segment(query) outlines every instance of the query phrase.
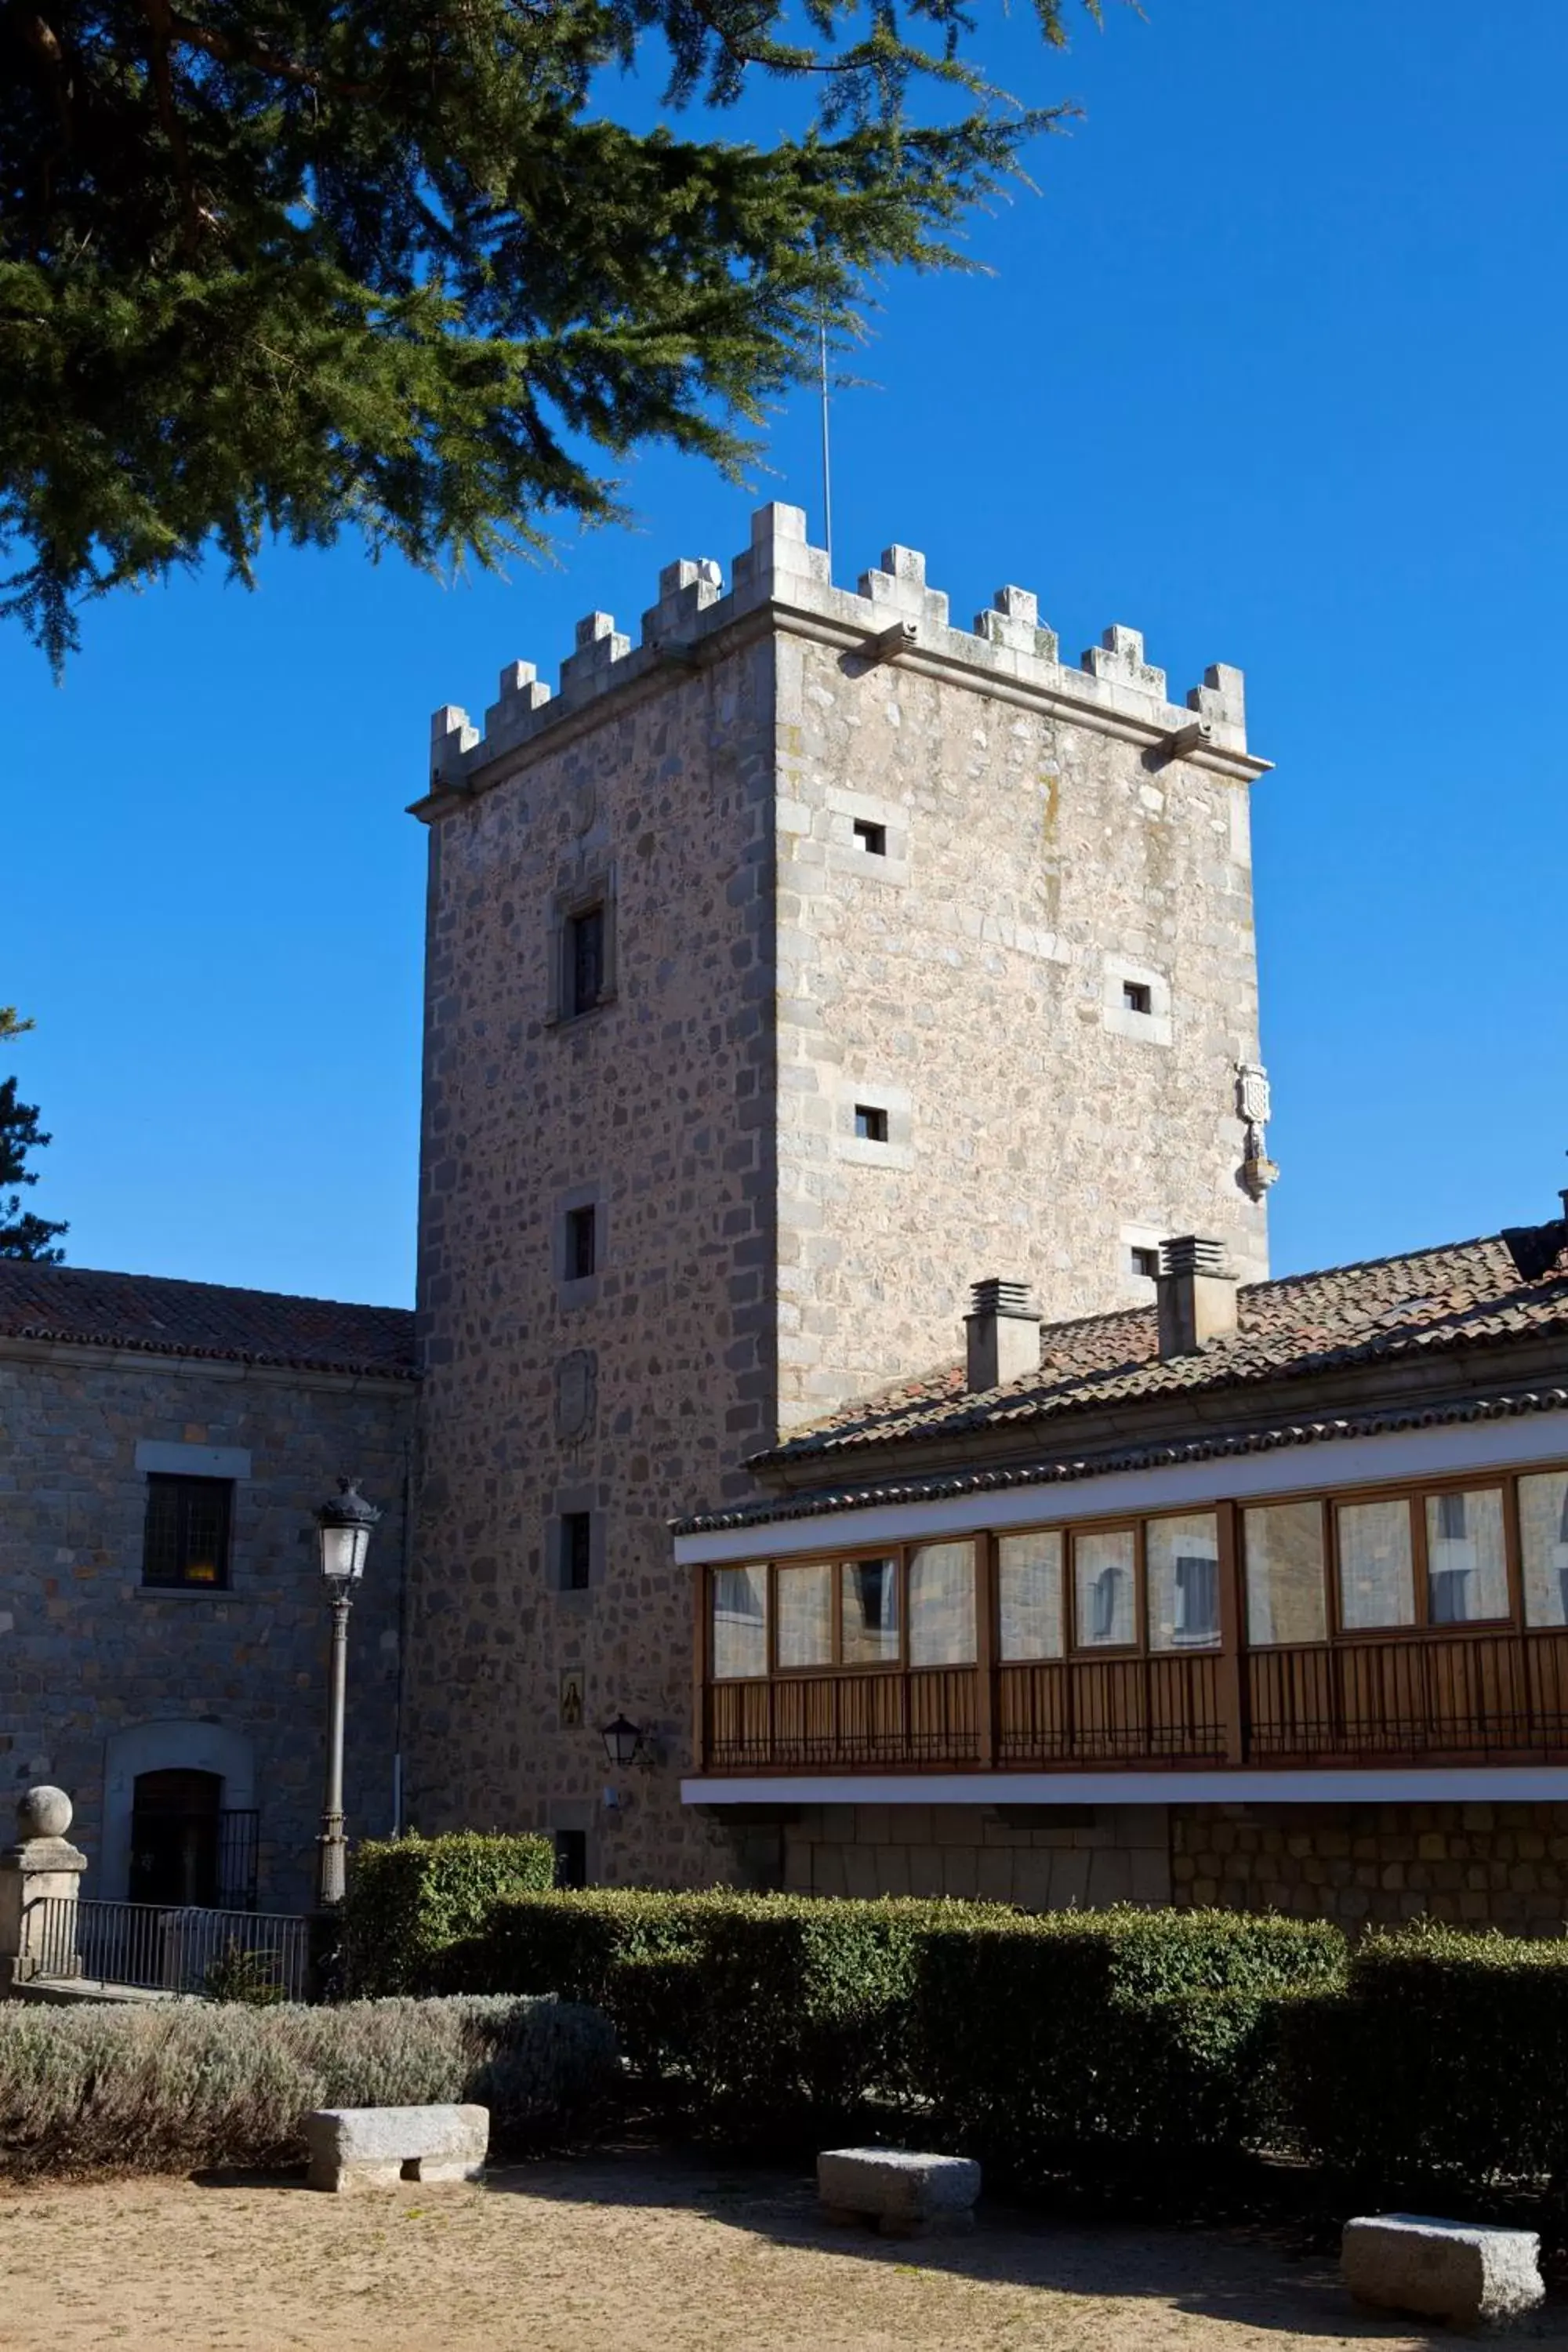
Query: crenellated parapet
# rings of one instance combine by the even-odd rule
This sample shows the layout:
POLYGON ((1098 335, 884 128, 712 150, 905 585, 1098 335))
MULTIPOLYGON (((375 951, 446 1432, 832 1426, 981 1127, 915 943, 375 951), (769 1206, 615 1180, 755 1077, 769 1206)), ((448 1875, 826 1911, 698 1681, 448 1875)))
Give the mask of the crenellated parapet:
POLYGON ((751 544, 735 558, 727 592, 720 565, 710 560, 680 560, 661 571, 658 601, 643 614, 637 645, 607 612, 593 612, 576 625, 574 649, 562 661, 559 690, 553 694, 529 662, 509 664, 480 730, 458 706, 445 705, 431 720, 431 791, 448 794, 490 780, 483 772, 609 693, 670 669, 698 671, 718 654, 726 636, 763 613, 841 648, 847 667, 893 663, 939 676, 973 672, 987 690, 1023 702, 1041 702, 1084 724, 1141 741, 1152 760, 1197 759, 1244 778, 1262 773, 1265 764, 1247 752, 1243 673, 1226 665, 1211 666, 1180 707, 1169 700, 1165 672, 1147 662, 1141 633, 1119 625, 1107 629, 1076 668, 1060 661, 1058 634, 1039 618, 1037 594, 1018 585, 1002 586, 969 632, 951 625, 948 595, 928 585, 923 554, 894 544, 850 593, 833 585, 827 552, 809 543, 804 509, 773 503, 753 516, 751 544))

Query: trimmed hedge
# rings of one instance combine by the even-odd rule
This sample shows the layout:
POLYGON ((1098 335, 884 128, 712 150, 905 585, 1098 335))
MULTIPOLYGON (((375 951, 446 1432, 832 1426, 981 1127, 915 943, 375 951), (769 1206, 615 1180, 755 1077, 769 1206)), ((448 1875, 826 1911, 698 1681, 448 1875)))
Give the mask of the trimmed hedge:
POLYGON ((1326 1990, 1343 1980, 1344 1939, 1330 1924, 1229 1912, 1152 1912, 1124 1908, 1099 1915, 1067 1912, 936 1928, 923 1937, 914 2011, 915 2076, 947 2128, 973 2152, 1014 2176, 1037 2174, 1091 2154, 1119 2159, 1236 2151, 1270 2137, 1279 2109, 1270 2011, 1279 1996, 1299 1990, 1326 1990))
POLYGON ((1300 2149, 1340 2171, 1384 2184, 1443 2177, 1476 2183, 1550 2179, 1568 2184, 1568 1940, 1518 1939, 1421 1922, 1369 1937, 1353 1950, 1342 1994, 1283 2004, 1279 2021, 1285 2092, 1300 2149))
POLYGON ((437 1990, 439 1956, 448 1945, 479 1932, 500 1899, 552 1886, 555 1855, 551 1839, 538 1834, 500 1835, 460 1832, 428 1838, 412 1832, 392 1840, 363 1843, 353 1853, 342 1917, 344 1990, 352 1996, 374 1997, 437 1990))
POLYGON ((1063 1913, 1033 1917, 983 1904, 910 1900, 824 1902, 799 1897, 597 1890, 508 1900, 497 1906, 485 1934, 447 1948, 443 1963, 449 1988, 554 1990, 604 2008, 643 2084, 696 2125, 745 2137, 810 2137, 849 2128, 870 2116, 925 2116, 1005 2171, 1023 2175, 1090 2149, 1151 2155, 1237 2147, 1263 2133, 1272 2115, 1275 2079, 1266 2013, 1270 1995, 1341 1981, 1344 1940, 1330 1925, 1231 1913, 1063 1913))
POLYGON ((613 2084, 616 2043, 606 2020, 581 2005, 506 2000, 379 2000, 331 2007, 245 2008, 182 2001, 134 2006, 0 2002, 0 2172, 172 2171, 219 2166, 280 2167, 305 2159, 300 2117, 318 2106, 479 2101, 491 2108, 493 2145, 523 2148, 589 2123, 613 2084))

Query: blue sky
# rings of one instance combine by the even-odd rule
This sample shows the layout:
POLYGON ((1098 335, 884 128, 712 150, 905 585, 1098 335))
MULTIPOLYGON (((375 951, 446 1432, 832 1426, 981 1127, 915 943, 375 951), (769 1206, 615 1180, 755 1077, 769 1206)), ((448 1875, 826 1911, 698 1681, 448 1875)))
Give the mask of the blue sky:
MULTIPOLYGON (((892 540, 921 547, 963 622, 1006 579, 1035 588, 1070 658, 1114 619, 1138 627, 1180 691, 1215 659, 1247 669, 1252 743, 1279 765, 1254 801, 1264 1041, 1275 1090, 1273 1249, 1277 1272, 1386 1253, 1549 1214, 1568 1175, 1562 939, 1565 453, 1568 11, 1556 0, 1479 10, 1458 0, 1148 0, 1055 58, 1035 47, 1022 6, 989 44, 1003 80, 1030 98, 1079 97, 1087 117, 1035 158, 1039 190, 975 225, 971 248, 996 275, 896 279, 836 429, 836 572, 847 583, 892 540)), ((754 497, 656 453, 628 477, 638 528, 572 541, 554 568, 448 588, 359 554, 271 551, 254 597, 206 575, 98 609, 61 690, 17 633, 0 634, 5 879, 0 988, 39 1022, 16 1062, 55 1136, 32 1205, 71 1220, 70 1261, 378 1300, 408 1300, 413 1273, 423 833, 402 811, 421 787, 429 710, 448 698, 481 711, 503 661, 529 657, 552 677, 580 613, 605 605, 634 625, 668 560, 736 552, 761 497, 818 504, 815 409, 803 395, 778 422, 754 497)))

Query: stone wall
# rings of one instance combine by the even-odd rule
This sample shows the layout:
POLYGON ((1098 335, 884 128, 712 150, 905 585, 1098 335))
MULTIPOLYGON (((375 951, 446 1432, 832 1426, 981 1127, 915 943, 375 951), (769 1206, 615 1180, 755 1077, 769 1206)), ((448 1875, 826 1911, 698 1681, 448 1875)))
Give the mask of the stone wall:
POLYGON ((777 1862, 769 1874, 759 1832, 752 1833, 751 1861, 757 1878, 823 1896, 947 1895, 1005 1901, 1032 1911, 1128 1903, 1276 1911, 1332 1919, 1351 1932, 1421 1916, 1529 1935, 1561 1935, 1568 1922, 1568 1804, 1495 1803, 1088 1807, 835 1806, 803 1808, 775 1829, 777 1862))
POLYGON ((1225 1235, 1245 1274, 1265 1271, 1264 1210, 1243 1190, 1236 1068, 1258 1052, 1246 798, 1250 777, 1237 673, 1218 671, 1178 710, 1131 632, 1113 631, 1079 671, 1065 667, 1021 590, 961 632, 906 550, 849 594, 834 587, 795 509, 760 515, 725 595, 716 564, 669 566, 636 647, 605 614, 586 616, 552 698, 528 664, 509 664, 482 735, 454 705, 436 714, 433 742, 419 1310, 426 1366, 410 1664, 413 1807, 419 1822, 585 1831, 592 1878, 708 1879, 742 1866, 715 1825, 678 1802, 689 1755, 693 1633, 689 1580, 671 1564, 667 1521, 750 1491, 743 1463, 787 1425, 960 1351, 968 1283, 991 1272, 1033 1279, 1053 1315, 1149 1300, 1128 1244, 1187 1229, 1225 1235), (612 1000, 584 1018, 558 1018, 559 921, 597 891, 613 911, 612 1000), (651 1760, 607 1804, 598 1725, 619 1710, 653 1732, 651 1760), (560 1279, 562 1217, 590 1202, 603 1212, 604 1263, 590 1283, 560 1279), (563 1592, 552 1551, 562 1513, 595 1514, 591 1589, 563 1592), (871 636, 914 624, 893 667, 868 655, 871 636), (855 1134, 858 1103, 886 1120, 885 1135, 855 1134), (1127 1011, 1123 979, 1148 991, 1148 1013, 1127 1011))
POLYGON ((346 1801, 351 1835, 385 1834, 392 1823, 404 1549, 403 1503, 413 1411, 413 1386, 87 1349, 0 1341, 0 1782, 16 1791, 41 1780, 65 1787, 77 1808, 71 1837, 90 1857, 83 1895, 123 1900, 128 1791, 106 1793, 106 1758, 123 1751, 140 1770, 187 1766, 247 1771, 259 1816, 259 1898, 264 1908, 297 1909, 310 1902, 324 1766, 328 1616, 317 1567, 311 1515, 344 1471, 358 1473, 366 1496, 384 1508, 351 1627, 346 1801), (141 1581, 147 1482, 134 1462, 139 1441, 248 1451, 252 1475, 236 1488, 231 1590, 159 1591, 141 1581), (108 1882, 105 1852, 121 1858, 108 1882))
MULTIPOLYGON (((1245 1131, 1237 1112, 1237 1068, 1258 1056, 1246 783, 1177 760, 1152 766, 1143 747, 1055 710, 1001 700, 985 671, 930 672, 910 663, 868 668, 809 638, 784 635, 778 647, 779 1412, 785 1426, 809 1421, 885 1382, 953 1358, 969 1284, 992 1274, 1032 1283, 1048 1320, 1149 1302, 1153 1288, 1130 1273, 1131 1242, 1195 1231, 1225 1240, 1244 1281, 1267 1276, 1266 1212, 1238 1184, 1245 1131), (885 1146, 855 1137, 857 1103, 888 1111, 885 1146), (882 825, 885 854, 856 849, 855 820, 882 825), (1122 979, 1148 990, 1147 1016, 1124 1007, 1122 979)), ((881 612, 937 605, 918 554, 894 549, 871 580, 881 612)))
POLYGON ((1180 1905, 1278 1910, 1331 1918, 1352 1930, 1422 1916, 1523 1934, 1561 1934, 1568 1921, 1568 1805, 1484 1802, 1343 1806, 1194 1806, 1171 1809, 1171 1868, 1174 1900, 1180 1905))
POLYGON ((897 1805, 806 1808, 783 1827, 783 1884, 791 1890, 827 1896, 933 1895, 1000 1901, 1027 1909, 1100 1908, 1127 1901, 1158 1907, 1173 1900, 1170 1856, 1164 1810, 1152 1807, 976 1807, 897 1805))
POLYGON ((689 1587, 671 1560, 668 1517, 748 1486, 737 1465, 773 1433, 771 928, 773 655, 763 638, 700 674, 655 676, 642 697, 433 824, 418 1304, 424 1357, 416 1581, 410 1654, 411 1811, 418 1824, 584 1831, 592 1879, 701 1880, 726 1866, 708 1825, 679 1804, 678 1773, 688 1763, 692 1629, 689 1587), (598 879, 613 891, 613 1000, 577 1020, 552 1020, 556 909, 598 879), (584 1284, 559 1279, 562 1216, 584 1199, 602 1211, 600 1269, 584 1284), (653 1761, 616 1783, 617 1805, 602 1801, 611 1776, 597 1727, 620 1712, 654 1734, 653 1761), (590 1589, 563 1591, 553 1549, 563 1511, 595 1514, 590 1589))

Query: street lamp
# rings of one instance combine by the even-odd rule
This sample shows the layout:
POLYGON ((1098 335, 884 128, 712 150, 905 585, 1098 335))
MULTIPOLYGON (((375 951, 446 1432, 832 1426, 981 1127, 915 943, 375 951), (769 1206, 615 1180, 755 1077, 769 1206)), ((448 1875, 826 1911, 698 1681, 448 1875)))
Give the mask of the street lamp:
POLYGON ((319 1844, 318 1899, 321 1909, 341 1906, 346 1887, 346 1848, 342 1799, 342 1783, 348 1617, 355 1587, 363 1577, 371 1533, 382 1514, 359 1494, 355 1478, 341 1477, 338 1496, 322 1505, 315 1514, 320 1567, 332 1614, 329 1699, 328 1753, 323 1818, 319 1844))
POLYGON ((643 1735, 641 1728, 629 1721, 623 1713, 618 1713, 613 1722, 604 1727, 601 1733, 611 1765, 617 1769, 626 1769, 634 1763, 642 1746, 643 1735))

